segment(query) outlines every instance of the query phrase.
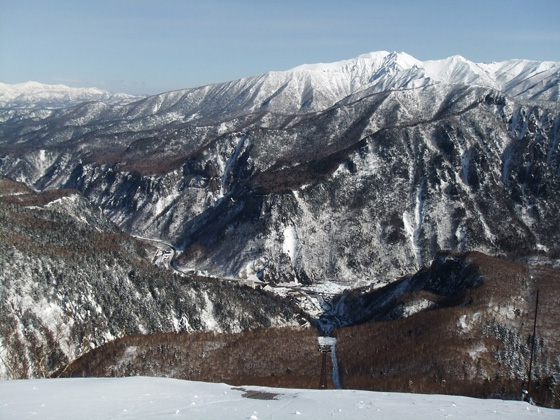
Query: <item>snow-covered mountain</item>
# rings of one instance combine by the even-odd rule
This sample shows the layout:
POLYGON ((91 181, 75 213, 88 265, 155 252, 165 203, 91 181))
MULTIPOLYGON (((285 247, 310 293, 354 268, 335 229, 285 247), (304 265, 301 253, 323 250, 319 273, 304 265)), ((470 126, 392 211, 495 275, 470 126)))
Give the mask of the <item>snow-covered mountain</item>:
MULTIPOLYGON (((524 287, 515 304, 499 303, 500 287, 476 288, 477 283, 453 282, 466 265, 437 259, 446 250, 461 252, 472 251, 515 258, 543 253, 552 261, 560 256, 560 106, 558 98, 559 64, 518 60, 480 65, 459 57, 422 62, 402 53, 377 52, 337 63, 310 65, 214 85, 165 93, 121 105, 92 100, 58 109, 7 105, 0 109, 0 176, 27 184, 27 191, 12 191, 0 200, 2 221, 0 233, 3 261, 1 340, 12 359, 4 359, 26 375, 37 376, 76 355, 90 343, 132 333, 177 330, 186 322, 198 330, 239 331, 253 326, 292 325, 296 311, 283 312, 284 301, 212 281, 192 284, 159 272, 147 262, 137 243, 111 230, 115 227, 166 248, 150 261, 173 271, 264 283, 304 304, 339 318, 332 325, 351 325, 365 320, 396 319, 375 342, 394 336, 393 326, 411 325, 410 332, 398 330, 402 340, 413 340, 433 315, 426 312, 456 302, 484 309, 488 321, 461 322, 447 316, 444 332, 467 328, 476 344, 485 339, 485 364, 474 373, 473 361, 482 351, 463 352, 466 367, 458 375, 496 372, 496 362, 509 369, 512 359, 516 384, 525 381, 528 330, 533 291, 527 288, 532 269, 513 269, 511 278, 524 287), (379 287, 388 284, 394 288, 332 300, 316 295, 317 290, 379 287), (471 301, 462 301, 464 288, 475 289, 471 301), (431 264, 435 276, 425 274, 431 264)), ((549 339, 542 379, 558 371, 558 344, 549 339)), ((374 365, 371 342, 364 345, 364 367, 374 365)), ((386 374, 366 369, 362 380, 368 384, 386 374)), ((344 350, 343 366, 361 359, 344 350)), ((546 275, 542 282, 555 282, 556 274, 546 275)), ((353 349, 355 338, 340 346, 353 349)), ((446 386, 440 374, 438 386, 446 386)))
POLYGON ((120 107, 98 102, 87 103, 43 115, 40 110, 17 118, 4 112, 0 126, 1 174, 40 189, 77 188, 119 226, 137 235, 168 240, 183 251, 176 262, 185 270, 205 270, 219 276, 254 276, 271 281, 296 280, 305 283, 328 279, 346 284, 384 282, 427 265, 440 249, 475 250, 491 253, 556 251, 560 242, 560 178, 558 64, 515 60, 494 64, 475 64, 460 57, 421 62, 403 53, 379 52, 332 64, 310 65, 220 84, 160 94, 120 107))
MULTIPOLYGON (((466 85, 486 87, 498 90, 516 99, 559 102, 560 63, 523 60, 511 60, 494 63, 474 63, 460 56, 455 56, 439 60, 420 61, 405 53, 380 51, 333 63, 302 65, 286 71, 275 71, 264 74, 223 83, 159 94, 119 112, 118 116, 131 120, 149 113, 161 117, 157 120, 160 124, 170 120, 210 122, 223 118, 261 112, 268 112, 289 114, 322 111, 343 100, 347 102, 375 93, 391 90, 423 87, 432 84, 466 85)), ((125 94, 114 94, 95 88, 71 88, 61 85, 45 85, 33 82, 14 85, 0 84, 0 107, 61 108, 84 102, 98 101, 110 104, 125 104, 142 98, 125 94)))
POLYGON ((154 106, 150 111, 157 112, 167 110, 175 112, 191 121, 206 117, 233 116, 264 111, 287 114, 322 111, 341 101, 349 102, 368 95, 386 91, 421 87, 433 84, 439 84, 486 87, 498 90, 509 96, 520 99, 559 102, 560 62, 538 62, 526 60, 513 60, 489 64, 472 62, 460 56, 422 62, 407 54, 382 51, 363 55, 353 59, 324 64, 303 65, 286 71, 271 72, 230 82, 156 95, 146 105, 154 106))
POLYGON ((405 53, 381 51, 360 56, 354 59, 324 64, 302 65, 284 73, 285 74, 295 73, 307 78, 313 87, 324 86, 337 86, 340 98, 364 91, 369 94, 389 90, 419 87, 434 83, 488 87, 499 90, 512 97, 527 99, 559 101, 558 84, 560 77, 560 62, 540 62, 525 60, 511 60, 489 64, 472 62, 460 56, 455 56, 439 60, 420 61, 405 53))
POLYGON ((508 96, 518 99, 559 102, 560 62, 538 62, 526 60, 513 60, 489 64, 472 62, 460 56, 422 62, 407 54, 381 51, 334 63, 304 65, 285 71, 271 72, 261 75, 219 84, 155 95, 129 111, 128 118, 146 112, 157 114, 167 113, 172 118, 181 118, 188 122, 200 121, 205 123, 217 119, 262 112, 289 114, 322 111, 342 101, 347 103, 372 94, 386 91, 417 88, 435 84, 485 87, 501 91, 508 96))
POLYGON ((74 88, 59 84, 55 85, 51 85, 34 82, 25 82, 27 83, 11 84, 0 83, 0 107, 39 108, 64 108, 86 102, 98 101, 110 104, 119 105, 132 102, 142 97, 123 93, 111 93, 107 91, 96 88, 74 88))

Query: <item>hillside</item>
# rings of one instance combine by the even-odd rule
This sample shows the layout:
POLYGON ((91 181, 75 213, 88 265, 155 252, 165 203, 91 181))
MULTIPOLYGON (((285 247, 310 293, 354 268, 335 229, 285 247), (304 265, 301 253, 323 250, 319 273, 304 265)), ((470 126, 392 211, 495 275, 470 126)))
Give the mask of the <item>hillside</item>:
POLYGON ((64 190, 36 193, 12 181, 0 180, 0 357, 0 379, 48 376, 82 354, 113 339, 131 334, 164 332, 197 331, 235 332, 257 327, 284 326, 298 326, 298 310, 277 297, 229 282, 183 276, 156 267, 150 262, 148 245, 130 238, 109 222, 76 191, 64 190))
MULTIPOLYGON (((526 264, 470 252, 464 255, 444 256, 428 269, 407 279, 408 287, 390 285, 370 293, 348 292, 344 294, 345 303, 337 305, 338 313, 331 316, 355 325, 332 330, 337 339, 336 349, 337 371, 343 388, 383 391, 463 395, 509 399, 520 399, 521 391, 530 387, 531 397, 540 404, 559 407, 560 402, 557 378, 560 371, 560 345, 556 321, 560 315, 560 269, 540 264, 526 264), (385 300, 385 306, 371 305, 383 315, 380 320, 360 324, 340 308, 345 305, 364 318, 373 318, 363 301, 376 301, 385 300), (541 293, 530 385, 529 376, 537 289, 541 293), (456 269, 443 272, 441 267, 446 264, 456 265, 456 269)), ((317 332, 310 330, 268 329, 234 334, 166 334, 126 337, 107 344, 85 355, 68 367, 64 376, 128 376, 145 375, 230 383, 234 385, 258 385, 305 388, 319 388, 322 357, 317 350, 317 332)), ((330 373, 333 367, 329 358, 327 365, 330 373)), ((335 386, 329 378, 329 388, 335 386)))

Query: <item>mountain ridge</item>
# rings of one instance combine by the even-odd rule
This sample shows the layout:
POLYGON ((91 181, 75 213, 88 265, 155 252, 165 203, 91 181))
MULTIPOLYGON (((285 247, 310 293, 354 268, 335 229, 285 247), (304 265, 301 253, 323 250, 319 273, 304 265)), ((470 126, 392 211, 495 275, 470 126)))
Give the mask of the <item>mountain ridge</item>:
MULTIPOLYGON (((389 90, 423 87, 433 83, 464 85, 477 85, 499 90, 510 96, 526 100, 542 100, 559 102, 560 62, 539 62, 527 60, 510 60, 483 66, 458 56, 442 60, 420 61, 405 53, 378 52, 362 55, 356 58, 332 63, 299 66, 286 71, 275 71, 218 84, 174 91, 152 96, 162 103, 180 97, 182 101, 192 101, 193 107, 205 107, 204 102, 198 102, 195 98, 223 96, 231 104, 223 105, 222 113, 235 108, 236 114, 262 111, 275 112, 315 112, 324 110, 339 102, 355 96, 360 97, 389 90), (544 80, 549 80, 550 87, 541 86, 544 80), (544 74, 539 70, 539 66, 545 66, 544 74), (534 78, 528 86, 524 80, 534 78), (448 68, 453 68, 454 72, 444 73, 448 68)), ((190 116, 195 122, 199 112, 191 111, 190 116)), ((190 108, 182 108, 188 114, 190 108)))
POLYGON ((23 83, 11 84, 0 83, 0 107, 15 106, 24 108, 33 107, 64 108, 86 102, 97 101, 115 105, 122 105, 142 98, 142 96, 126 94, 127 93, 112 93, 95 87, 87 88, 81 88, 71 87, 61 84, 45 84, 33 81, 23 83))
MULTIPOLYGON (((150 96, 152 98, 162 98, 158 102, 164 103, 179 97, 185 100, 187 96, 199 96, 212 90, 220 90, 222 94, 231 90, 230 96, 247 96, 257 103, 268 105, 286 89, 296 91, 305 85, 320 93, 323 102, 305 106, 306 100, 300 101, 301 109, 317 111, 328 107, 345 98, 365 89, 370 93, 393 89, 420 87, 432 83, 462 84, 475 85, 497 89, 511 96, 531 100, 559 101, 558 82, 560 78, 560 62, 517 59, 488 63, 475 63, 459 55, 437 60, 421 61, 404 52, 377 51, 361 55, 355 58, 328 63, 305 64, 286 70, 269 72, 226 82, 170 91, 150 96), (544 79, 552 79, 551 87, 541 86, 544 79), (523 83, 526 79, 534 79, 530 86, 523 83), (251 92, 245 92, 251 84, 259 89, 249 88, 251 92), (296 86, 291 86, 295 80, 296 86)), ((41 101, 64 101, 75 106, 80 101, 98 101, 119 105, 130 103, 143 97, 126 94, 112 94, 97 88, 72 88, 62 85, 46 85, 35 82, 29 82, 12 85, 0 83, 0 104, 32 104, 34 98, 52 91, 56 98, 45 98, 41 101)), ((291 106, 295 107, 296 103, 292 101, 291 106)), ((252 113, 258 109, 253 106, 252 113)))

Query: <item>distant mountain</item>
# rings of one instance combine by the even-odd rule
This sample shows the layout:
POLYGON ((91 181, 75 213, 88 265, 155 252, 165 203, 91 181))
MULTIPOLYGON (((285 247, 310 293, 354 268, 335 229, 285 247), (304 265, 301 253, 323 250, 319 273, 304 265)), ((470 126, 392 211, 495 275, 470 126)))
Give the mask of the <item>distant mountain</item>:
MULTIPOLYGON (((229 82, 164 93, 152 96, 110 117, 115 118, 136 119, 147 113, 154 115, 154 123, 162 124, 170 121, 208 123, 221 119, 261 112, 283 113, 287 114, 322 111, 341 101, 349 102, 368 95, 385 91, 423 87, 432 84, 464 85, 486 87, 498 90, 515 99, 559 102, 560 63, 523 60, 511 60, 495 63, 474 63, 458 55, 440 60, 420 61, 405 53, 381 51, 362 55, 354 59, 324 64, 303 65, 286 71, 272 72, 229 82)), ((141 97, 124 94, 114 94, 95 88, 71 88, 61 85, 45 85, 34 82, 13 85, 0 84, 0 107, 60 108, 94 101, 119 105, 138 101, 141 97)))
POLYGON ((151 97, 133 107, 125 114, 127 118, 137 117, 147 112, 171 119, 178 119, 184 122, 204 123, 262 112, 289 114, 323 111, 339 102, 348 103, 373 94, 388 91, 425 87, 433 84, 483 87, 501 91, 507 96, 518 99, 559 102, 560 62, 539 62, 524 60, 511 60, 492 64, 474 63, 460 56, 456 56, 441 60, 420 61, 405 53, 387 52, 382 51, 363 55, 354 59, 325 64, 303 65, 287 71, 271 72, 261 75, 219 84, 165 93, 151 97))
POLYGON ((389 90, 415 88, 435 83, 440 84, 463 85, 486 87, 501 91, 507 95, 521 99, 559 101, 560 62, 541 62, 525 60, 511 60, 494 63, 474 63, 460 56, 455 56, 439 60, 420 61, 405 53, 389 52, 382 51, 359 56, 354 59, 324 64, 303 65, 283 73, 285 74, 296 73, 307 78, 316 90, 321 90, 321 85, 328 89, 334 85, 340 88, 339 99, 362 91, 367 94, 389 90))
POLYGON ((440 250, 477 251, 493 254, 548 252, 552 257, 560 253, 560 148, 558 88, 559 63, 518 60, 480 65, 457 56, 442 60, 421 62, 404 53, 376 52, 338 63, 309 65, 220 84, 159 94, 120 107, 93 101, 54 112, 38 110, 15 116, 9 108, 0 111, 0 174, 42 190, 76 188, 110 220, 131 234, 166 240, 181 250, 175 262, 182 270, 204 270, 213 275, 256 278, 273 283, 288 281, 311 283, 331 281, 345 285, 387 282, 428 265, 440 250))
POLYGON ((116 105, 120 105, 132 102, 142 97, 121 93, 111 93, 107 91, 96 88, 74 88, 59 84, 55 85, 42 84, 37 82, 25 82, 27 83, 9 84, 0 83, 0 107, 43 108, 63 108, 76 105, 85 102, 97 101, 116 105))

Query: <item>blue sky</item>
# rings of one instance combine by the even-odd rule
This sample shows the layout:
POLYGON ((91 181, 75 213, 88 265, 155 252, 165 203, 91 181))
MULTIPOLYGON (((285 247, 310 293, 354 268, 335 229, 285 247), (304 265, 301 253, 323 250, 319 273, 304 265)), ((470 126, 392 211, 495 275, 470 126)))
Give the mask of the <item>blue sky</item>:
POLYGON ((284 70, 306 63, 339 61, 377 50, 404 51, 421 60, 436 59, 458 54, 474 61, 498 61, 514 58, 560 61, 560 0, 471 0, 467 1, 393 0, 319 0, 229 0, 88 0, 0 0, 0 82, 15 83, 33 80, 45 83, 61 83, 73 86, 97 86, 111 91, 148 94, 230 80, 276 70, 284 70))

